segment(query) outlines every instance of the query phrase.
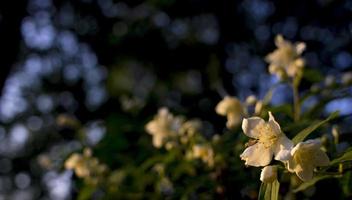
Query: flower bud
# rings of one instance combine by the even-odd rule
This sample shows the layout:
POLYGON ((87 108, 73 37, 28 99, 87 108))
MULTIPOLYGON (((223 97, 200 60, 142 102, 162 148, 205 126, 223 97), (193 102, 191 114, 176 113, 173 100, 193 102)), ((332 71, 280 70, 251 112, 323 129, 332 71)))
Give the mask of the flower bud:
POLYGON ((226 96, 225 98, 218 103, 215 109, 217 114, 224 116, 227 116, 227 124, 226 126, 230 129, 235 128, 240 122, 243 116, 244 112, 244 110, 240 101, 240 100, 234 97, 226 96))
POLYGON ((350 72, 346 72, 348 73, 343 74, 341 80, 342 78, 342 82, 344 85, 348 85, 352 84, 352 73, 350 72))
POLYGON ((212 141, 214 143, 218 143, 219 142, 221 138, 220 139, 220 135, 216 134, 214 136, 213 134, 212 141))
POLYGON ((245 102, 246 102, 247 105, 254 105, 257 101, 257 100, 256 96, 252 95, 251 95, 247 97, 245 102))
POLYGON ((275 166, 269 166, 271 165, 267 166, 263 168, 260 176, 260 180, 264 183, 270 183, 277 179, 277 167, 275 166))
POLYGON ((240 100, 235 97, 226 96, 225 98, 218 103, 215 109, 216 113, 220 115, 225 116, 229 114, 227 113, 234 113, 239 114, 239 115, 243 113, 243 109, 240 100))
POLYGON ((334 86, 334 85, 336 81, 335 77, 331 75, 329 75, 325 78, 324 82, 327 87, 331 87, 334 86))
POLYGON ((339 143, 339 130, 338 126, 334 125, 336 126, 333 126, 332 130, 332 134, 334 138, 334 143, 337 144, 339 143))
POLYGON ((171 150, 177 145, 173 142, 168 142, 165 144, 165 148, 168 150, 171 150))
POLYGON ((85 148, 83 151, 83 155, 86 157, 91 157, 92 155, 92 150, 89 148, 85 148))
POLYGON ((258 101, 255 106, 255 113, 256 115, 260 115, 262 111, 263 107, 263 101, 258 101))

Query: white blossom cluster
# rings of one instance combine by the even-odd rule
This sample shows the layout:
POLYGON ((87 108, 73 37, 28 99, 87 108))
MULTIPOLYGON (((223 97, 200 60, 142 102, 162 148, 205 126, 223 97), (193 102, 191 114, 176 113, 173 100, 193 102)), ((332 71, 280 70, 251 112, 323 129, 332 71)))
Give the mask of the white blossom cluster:
POLYGON ((271 112, 269 112, 269 119, 266 123, 262 118, 258 117, 244 118, 242 124, 242 128, 245 135, 255 140, 256 143, 246 148, 240 156, 242 160, 244 160, 247 166, 264 167, 260 179, 264 182, 270 182, 276 179, 276 167, 269 165, 274 157, 274 159, 282 162, 288 171, 294 173, 303 181, 307 181, 313 179, 313 172, 316 167, 329 165, 329 159, 325 152, 321 150, 321 143, 319 139, 309 140, 294 145, 292 141, 283 133, 278 122, 277 123, 271 112))

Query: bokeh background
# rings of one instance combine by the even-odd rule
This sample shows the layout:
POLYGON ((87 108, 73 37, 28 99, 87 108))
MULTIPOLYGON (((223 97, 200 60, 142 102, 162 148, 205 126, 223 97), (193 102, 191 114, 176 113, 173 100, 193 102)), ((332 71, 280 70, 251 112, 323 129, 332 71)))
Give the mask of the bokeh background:
MULTIPOLYGON (((225 119, 215 114, 214 107, 224 95, 234 95, 243 100, 252 93, 262 99, 267 89, 279 81, 267 73, 267 64, 262 58, 274 49, 274 37, 279 34, 292 41, 305 41, 308 47, 304 55, 311 73, 305 81, 321 81, 323 73, 337 77, 352 69, 352 1, 334 0, 291 1, 249 0, 221 0, 217 1, 203 0, 127 0, 123 1, 99 0, 56 1, 52 0, 29 0, 25 1, 0 1, 0 46, 1 52, 0 67, 0 199, 75 199, 78 190, 72 182, 73 172, 62 169, 62 164, 67 155, 85 146, 92 146, 103 161, 113 167, 145 159, 149 154, 138 151, 141 144, 148 144, 151 152, 156 151, 150 144, 150 137, 144 133, 144 125, 161 106, 167 106, 176 113, 201 118, 204 122, 207 138, 224 130, 225 119), (86 127, 83 133, 76 133, 72 128, 59 125, 67 117, 86 127)), ((292 95, 284 83, 275 89, 271 104, 278 105, 292 101, 292 95)), ((327 104, 326 113, 340 108, 344 116, 352 113, 351 98, 343 98, 327 104)), ((232 196, 241 196, 241 192, 235 184, 232 196)), ((309 84, 302 82, 302 88, 309 84)), ((313 98, 309 102, 319 101, 313 98)))

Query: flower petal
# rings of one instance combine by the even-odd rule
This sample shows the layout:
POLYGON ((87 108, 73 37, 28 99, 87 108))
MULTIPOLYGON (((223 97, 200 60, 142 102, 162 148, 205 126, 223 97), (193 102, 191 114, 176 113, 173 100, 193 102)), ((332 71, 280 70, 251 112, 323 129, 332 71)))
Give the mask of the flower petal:
POLYGON ((275 39, 275 44, 278 48, 279 47, 283 46, 285 42, 283 36, 280 34, 276 36, 275 39))
POLYGON ((258 117, 252 117, 250 118, 244 118, 242 122, 242 129, 244 133, 245 134, 250 137, 253 138, 257 139, 259 135, 259 133, 260 132, 256 131, 255 127, 261 124, 264 124, 265 122, 262 118, 258 117))
POLYGON ((275 160, 278 160, 284 162, 284 161, 288 161, 291 157, 291 150, 293 147, 293 142, 289 139, 285 136, 287 135, 282 134, 281 138, 280 136, 279 138, 274 149, 275 160))
POLYGON ((242 118, 242 116, 237 114, 238 113, 231 113, 227 114, 227 122, 226 124, 227 128, 232 129, 238 126, 239 125, 242 118))
POLYGON ((215 109, 216 113, 220 115, 225 116, 229 113, 231 112, 235 113, 242 114, 243 110, 240 100, 235 97, 227 96, 225 98, 218 103, 215 109))
POLYGON ((77 153, 75 153, 71 155, 65 162, 65 168, 68 169, 74 169, 81 160, 83 159, 81 155, 77 153))
POLYGON ((325 166, 329 165, 330 161, 328 155, 327 157, 326 153, 319 149, 320 150, 313 152, 315 153, 314 158, 314 164, 317 166, 325 166))
POLYGON ((303 53, 303 52, 306 48, 306 44, 302 42, 300 42, 296 44, 295 47, 296 53, 299 55, 303 53))
POLYGON ((302 142, 303 144, 310 148, 319 148, 323 145, 322 144, 320 139, 310 139, 304 142, 302 142))
POLYGON ((257 167, 261 166, 265 166, 269 164, 271 161, 273 153, 272 152, 270 148, 267 148, 263 145, 259 143, 257 143, 245 149, 245 151, 240 155, 241 159, 246 161, 245 164, 248 165, 257 167))
POLYGON ((270 111, 269 112, 269 120, 268 124, 269 123, 271 127, 278 136, 281 132, 281 129, 279 124, 276 121, 274 117, 270 111))
POLYGON ((299 142, 296 146, 292 148, 291 152, 291 156, 292 155, 296 154, 297 151, 311 151, 316 152, 314 151, 320 150, 321 145, 322 145, 320 140, 318 139, 310 139, 308 140, 303 142, 299 142))
POLYGON ((292 172, 296 172, 295 171, 297 164, 294 160, 292 156, 287 162, 286 160, 287 166, 288 171, 292 172))
POLYGON ((288 160, 288 166, 287 166, 289 171, 295 171, 298 177, 304 181, 307 181, 313 178, 313 171, 316 166, 325 166, 329 164, 329 159, 325 153, 320 149, 321 145, 321 143, 319 139, 315 139, 317 140, 306 140, 308 141, 298 143, 291 151, 292 158, 288 160))
POLYGON ((153 146, 157 148, 161 148, 162 144, 163 144, 163 140, 164 138, 160 135, 153 135, 153 140, 152 138, 153 146))
POLYGON ((308 181, 312 179, 313 177, 313 167, 311 166, 305 166, 297 170, 296 168, 296 173, 299 178, 303 181, 308 181))

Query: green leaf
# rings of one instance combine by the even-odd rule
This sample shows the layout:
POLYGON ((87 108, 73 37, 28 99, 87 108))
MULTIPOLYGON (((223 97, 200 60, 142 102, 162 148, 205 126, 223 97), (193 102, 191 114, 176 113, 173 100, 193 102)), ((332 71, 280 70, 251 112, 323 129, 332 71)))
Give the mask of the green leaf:
POLYGON ((272 184, 271 183, 266 185, 268 186, 265 188, 264 200, 271 200, 272 190, 272 184))
POLYGON ((269 184, 263 183, 262 182, 259 190, 258 199, 259 200, 264 200, 265 198, 265 192, 268 185, 269 184))
POLYGON ((309 181, 304 182, 299 186, 295 189, 292 191, 295 192, 295 193, 306 189, 314 185, 319 181, 324 179, 333 178, 338 178, 342 176, 338 175, 322 175, 320 176, 316 176, 312 179, 309 181))
POLYGON ((334 165, 334 164, 347 161, 351 161, 352 159, 352 149, 347 150, 341 157, 335 159, 330 162, 330 165, 334 165))
POLYGON ((258 200, 276 200, 278 199, 279 189, 280 183, 276 180, 271 183, 262 183, 260 187, 258 198, 258 200))
POLYGON ((80 200, 86 200, 91 199, 91 198, 93 194, 96 190, 96 188, 91 185, 84 185, 83 188, 80 189, 77 199, 80 200))
POLYGON ((273 113, 282 113, 288 115, 288 116, 291 115, 292 111, 292 105, 290 104, 285 104, 281 105, 270 108, 270 111, 273 113))
POLYGON ((324 80, 324 76, 322 74, 320 70, 309 68, 305 68, 304 71, 303 75, 304 79, 308 81, 313 83, 318 82, 320 82, 324 80))
POLYGON ((327 119, 314 123, 310 126, 299 132, 292 140, 294 143, 295 144, 296 144, 303 141, 305 138, 315 130, 324 124, 331 120, 335 118, 339 115, 339 112, 337 111, 335 112, 333 112, 327 119))
POLYGON ((279 195, 279 191, 280 183, 276 180, 270 185, 272 185, 271 194, 271 199, 273 200, 277 200, 279 195))
POLYGON ((341 186, 345 196, 350 196, 352 193, 351 188, 352 190, 352 179, 351 172, 347 172, 341 179, 340 184, 340 188, 341 186))

